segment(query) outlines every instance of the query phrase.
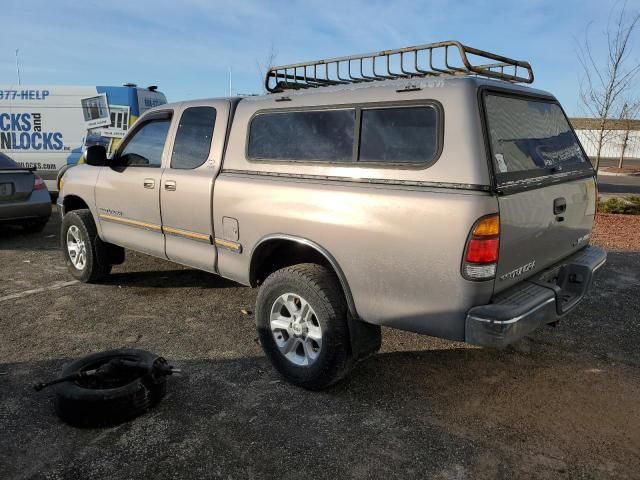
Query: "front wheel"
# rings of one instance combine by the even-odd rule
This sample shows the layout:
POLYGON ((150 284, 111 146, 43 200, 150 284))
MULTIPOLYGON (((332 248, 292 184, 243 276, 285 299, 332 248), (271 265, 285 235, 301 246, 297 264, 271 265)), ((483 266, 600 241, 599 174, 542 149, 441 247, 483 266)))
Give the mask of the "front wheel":
POLYGON ((104 243, 98 238, 96 227, 91 213, 87 208, 68 212, 63 219, 61 229, 61 245, 66 265, 73 276, 80 281, 87 283, 99 281, 108 275, 111 270, 107 250, 104 243))
POLYGON ((265 353, 279 373, 292 383, 305 388, 316 390, 326 388, 344 377, 352 367, 346 302, 337 278, 333 272, 323 266, 315 264, 299 264, 276 271, 266 279, 259 292, 256 304, 256 320, 260 341, 265 353))

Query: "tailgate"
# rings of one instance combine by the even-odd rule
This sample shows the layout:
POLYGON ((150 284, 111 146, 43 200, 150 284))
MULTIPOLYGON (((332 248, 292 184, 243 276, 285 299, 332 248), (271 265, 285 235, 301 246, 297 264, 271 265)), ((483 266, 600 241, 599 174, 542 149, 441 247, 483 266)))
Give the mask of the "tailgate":
POLYGON ((486 120, 497 189, 500 217, 500 248, 496 276, 495 292, 499 292, 561 260, 587 245, 594 220, 596 197, 596 186, 592 168, 562 110, 555 100, 528 96, 521 96, 486 91, 483 97, 486 120))
POLYGON ((15 201, 25 200, 31 195, 34 184, 34 176, 32 172, 28 170, 14 169, 0 169, 0 202, 15 201))
POLYGON ((545 268, 587 245, 594 220, 596 191, 594 178, 591 177, 499 197, 501 228, 499 258, 496 275, 496 291, 500 291, 545 268))

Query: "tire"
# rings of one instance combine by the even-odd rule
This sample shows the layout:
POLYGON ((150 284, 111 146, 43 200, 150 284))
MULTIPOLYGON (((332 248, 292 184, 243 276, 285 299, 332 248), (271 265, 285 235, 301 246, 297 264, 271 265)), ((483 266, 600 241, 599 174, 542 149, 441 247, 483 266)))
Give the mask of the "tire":
MULTIPOLYGON (((58 416, 67 423, 79 427, 99 427, 116 425, 145 413, 162 399, 166 393, 166 376, 154 378, 149 374, 139 375, 134 374, 132 378, 126 379, 121 384, 111 388, 92 388, 85 380, 73 382, 69 381, 60 384, 56 387, 55 400, 55 409, 58 416)), ((79 359, 65 366, 61 376, 71 375, 78 372, 94 369, 116 358, 124 358, 151 364, 158 357, 150 352, 133 349, 120 349, 93 354, 79 359)))
POLYGON ((44 219, 31 220, 24 223, 23 228, 26 233, 39 233, 43 231, 46 226, 48 222, 49 218, 44 219))
POLYGON ((347 317, 347 305, 337 277, 332 271, 318 264, 300 264, 281 269, 270 275, 261 286, 256 303, 256 321, 260 342, 265 353, 277 371, 288 381, 298 386, 313 390, 319 390, 329 387, 347 375, 353 366, 347 317), (308 321, 286 329, 284 325, 291 321, 294 325, 306 310, 308 321), (274 308, 278 315, 277 325, 283 328, 278 330, 272 330, 271 314, 274 308), (320 333, 321 342, 317 343, 312 337, 317 338, 320 333), (311 314, 306 309, 305 302, 310 308, 311 314), (287 311, 291 317, 286 316, 287 311))
POLYGON ((60 240, 66 265, 74 278, 86 283, 96 282, 106 277, 111 272, 111 265, 107 245, 98 237, 96 227, 91 212, 87 209, 80 209, 66 213, 62 221, 60 240), (70 237, 78 239, 81 244, 81 252, 75 255, 83 255, 84 262, 80 263, 71 258, 71 254, 68 245, 70 237))

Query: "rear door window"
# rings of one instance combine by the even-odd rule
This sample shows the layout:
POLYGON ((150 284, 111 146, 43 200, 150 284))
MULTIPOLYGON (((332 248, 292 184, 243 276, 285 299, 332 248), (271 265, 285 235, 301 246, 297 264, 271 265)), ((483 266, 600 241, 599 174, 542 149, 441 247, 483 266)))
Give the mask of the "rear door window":
POLYGON ((591 170, 591 165, 585 156, 571 127, 559 105, 550 101, 513 97, 497 94, 487 94, 484 99, 487 124, 492 157, 499 183, 522 180, 569 172, 587 172, 591 170))
POLYGON ((211 146, 216 117, 216 110, 212 107, 192 107, 186 109, 181 116, 174 143, 171 162, 171 168, 176 169, 193 169, 202 165, 208 157, 211 146))
POLYGON ((359 155, 359 161, 364 162, 401 163, 427 163, 435 158, 438 146, 437 111, 432 107, 406 107, 400 108, 362 109, 360 150, 359 155))

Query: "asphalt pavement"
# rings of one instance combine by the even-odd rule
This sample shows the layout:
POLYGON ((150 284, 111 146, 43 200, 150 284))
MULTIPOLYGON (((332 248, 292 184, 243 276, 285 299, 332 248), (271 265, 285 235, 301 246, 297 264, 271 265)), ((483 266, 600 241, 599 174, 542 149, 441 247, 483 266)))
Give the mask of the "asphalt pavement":
POLYGON ((598 177, 598 190, 601 195, 605 193, 604 197, 617 196, 640 195, 640 175, 630 176, 617 176, 600 174, 598 177))
POLYGON ((598 275, 592 293, 555 328, 546 327, 503 352, 385 329, 381 353, 359 364, 348 379, 326 392, 310 392, 288 385, 274 372, 257 343, 252 313, 256 291, 218 277, 131 252, 107 281, 97 285, 76 284, 66 271, 57 244, 58 219, 56 215, 41 235, 25 235, 18 229, 0 227, 0 475, 1 479, 264 478, 294 479, 391 478, 479 479, 483 478, 592 479, 640 478, 640 321, 640 252, 609 252, 609 261, 598 275), (63 424, 52 411, 53 390, 34 393, 31 384, 55 376, 66 362, 88 353, 123 346, 142 348, 161 354, 185 371, 183 376, 169 378, 167 397, 148 414, 114 428, 78 429, 63 424))

